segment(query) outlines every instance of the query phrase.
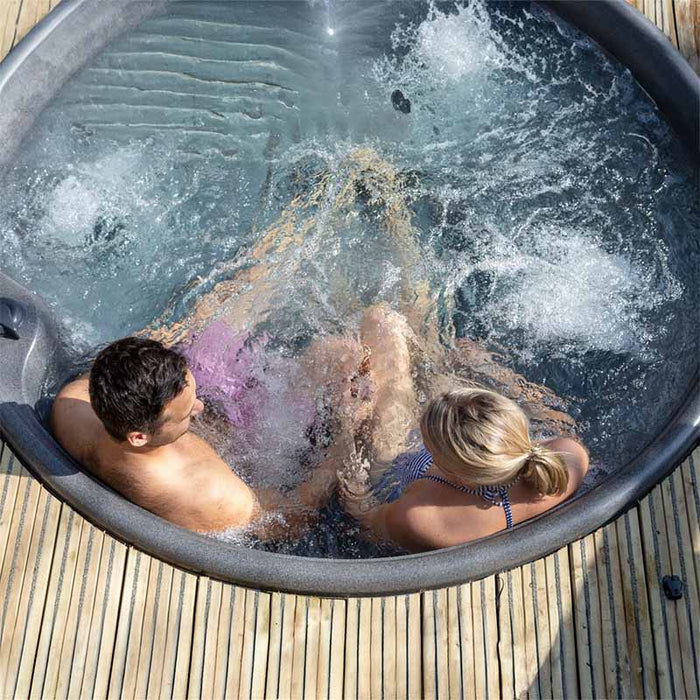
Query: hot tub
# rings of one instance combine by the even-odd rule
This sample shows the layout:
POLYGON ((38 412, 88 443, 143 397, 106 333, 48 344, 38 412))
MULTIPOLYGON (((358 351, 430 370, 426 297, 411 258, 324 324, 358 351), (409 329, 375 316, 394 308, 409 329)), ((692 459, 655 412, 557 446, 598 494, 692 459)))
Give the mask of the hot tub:
MULTIPOLYGON (((684 367, 683 383, 667 413, 656 417, 653 437, 640 441, 641 449, 582 495, 548 513, 518 526, 513 533, 502 533, 472 543, 432 553, 368 560, 315 559, 245 548, 183 530, 130 503, 79 469, 54 441, 41 422, 42 398, 47 381, 64 373, 66 360, 52 309, 37 294, 0 273, 0 299, 5 326, 16 326, 18 338, 0 338, 3 371, 0 383, 0 433, 29 468, 49 489, 94 523, 116 537, 174 565, 219 579, 257 588, 333 596, 391 594, 452 585, 476 579, 539 558, 584 535, 617 516, 663 479, 696 444, 700 431, 700 379, 697 353, 680 358, 664 357, 664 362, 684 367)), ((123 35, 149 21, 157 23, 169 13, 185 13, 191 3, 99 0, 66 0, 38 26, 0 66, 0 131, 3 147, 0 153, 0 168, 9 169, 34 137, 34 124, 72 76, 123 35)), ((697 129, 700 81, 661 33, 622 0, 541 3, 591 36, 605 50, 628 67, 677 133, 679 157, 696 160, 699 152, 697 129)), ((334 15, 333 4, 288 3, 291 12, 317 13, 319 27, 330 36, 342 37, 343 21, 334 15)), ((697 328, 700 289, 689 289, 687 323, 697 328)), ((193 24, 217 26, 228 3, 219 3, 210 18, 186 19, 193 24)), ((78 212, 89 204, 74 186, 63 193, 78 212)), ((127 50, 112 65, 115 75, 131 71, 127 50)), ((151 71, 172 70, 166 50, 154 48, 160 62, 151 71)), ((110 236, 121 226, 103 218, 95 234, 110 236)), ((271 4, 251 2, 241 6, 253 25, 258 6, 264 10, 271 4)), ((209 128, 207 122, 188 123, 198 139, 209 128)), ((222 81, 214 71, 222 56, 210 58, 213 72, 206 80, 222 81)), ((357 47, 372 44, 372 37, 356 36, 357 47)), ((209 117, 214 121, 226 118, 211 106, 209 117)), ((687 243, 690 254, 697 255, 698 239, 687 243)), ((260 118, 253 105, 245 117, 251 121, 260 118)), ((100 111, 100 101, 96 96, 90 107, 100 111)), ((632 386, 629 391, 643 393, 644 386, 632 386)), ((195 33, 188 38, 192 44, 201 39, 195 33)), ((283 89, 270 78, 271 89, 283 89)), ((346 54, 355 50, 349 41, 346 54)), ((222 35, 211 42, 225 42, 222 35)), ((144 118, 133 129, 142 128, 144 118)))

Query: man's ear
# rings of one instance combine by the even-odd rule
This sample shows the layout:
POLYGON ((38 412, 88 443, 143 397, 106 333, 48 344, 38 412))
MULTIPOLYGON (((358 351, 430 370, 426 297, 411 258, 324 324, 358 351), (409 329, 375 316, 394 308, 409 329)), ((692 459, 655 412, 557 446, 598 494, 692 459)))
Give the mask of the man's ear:
POLYGON ((137 431, 127 433, 127 440, 132 447, 143 447, 149 443, 150 439, 150 435, 146 433, 137 431))

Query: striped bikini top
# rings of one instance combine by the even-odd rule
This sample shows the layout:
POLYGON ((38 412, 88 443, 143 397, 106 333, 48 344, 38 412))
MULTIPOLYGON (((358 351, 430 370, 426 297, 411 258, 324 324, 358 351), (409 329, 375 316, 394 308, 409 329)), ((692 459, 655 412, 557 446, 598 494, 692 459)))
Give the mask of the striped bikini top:
POLYGON ((507 529, 513 528, 513 520, 510 502, 508 496, 508 488, 513 484, 496 486, 482 486, 475 488, 469 488, 452 482, 442 477, 435 475, 425 474, 433 464, 432 454, 424 447, 418 451, 401 455, 394 462, 397 476, 400 482, 402 491, 411 483, 420 479, 424 479, 449 486, 464 493, 478 496, 490 504, 504 507, 507 529))

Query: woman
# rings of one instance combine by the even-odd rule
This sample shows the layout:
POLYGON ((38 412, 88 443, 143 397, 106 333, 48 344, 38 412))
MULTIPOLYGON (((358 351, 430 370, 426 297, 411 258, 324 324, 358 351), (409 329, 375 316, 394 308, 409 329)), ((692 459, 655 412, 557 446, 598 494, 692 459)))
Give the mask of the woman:
POLYGON ((564 436, 540 442, 531 440, 529 418, 516 402, 484 387, 468 387, 443 391, 425 405, 420 420, 421 446, 396 456, 376 486, 372 486, 370 465, 380 465, 399 452, 417 408, 410 371, 403 319, 387 309, 379 309, 372 320, 377 342, 382 343, 384 356, 399 358, 390 368, 373 367, 376 387, 375 415, 372 420, 377 432, 376 438, 371 431, 359 459, 343 474, 341 496, 345 509, 365 526, 375 538, 393 542, 412 552, 448 547, 486 536, 545 512, 570 497, 581 484, 588 467, 588 453, 577 441, 564 436))

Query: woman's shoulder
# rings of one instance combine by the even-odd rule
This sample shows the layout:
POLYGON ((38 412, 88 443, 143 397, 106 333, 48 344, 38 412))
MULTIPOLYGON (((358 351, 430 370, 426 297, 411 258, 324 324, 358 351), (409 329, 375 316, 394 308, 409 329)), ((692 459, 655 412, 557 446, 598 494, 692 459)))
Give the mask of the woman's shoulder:
POLYGON ((589 463, 589 454, 585 447, 579 442, 571 438, 565 437, 560 437, 545 442, 544 446, 553 451, 561 455, 564 459, 570 474, 577 481, 576 486, 580 485, 588 469, 589 463))
POLYGON ((411 485, 400 499, 390 505, 387 514, 387 527, 393 539, 410 551, 421 551, 444 548, 456 545, 485 536, 501 528, 496 522, 503 518, 502 508, 495 508, 476 496, 470 496, 456 491, 452 494, 440 485, 428 480, 422 480, 411 485))
POLYGON ((548 448, 563 455, 567 462, 570 460, 576 460, 582 463, 588 464, 589 456, 587 449, 577 440, 567 437, 560 437, 546 441, 543 445, 548 448))

